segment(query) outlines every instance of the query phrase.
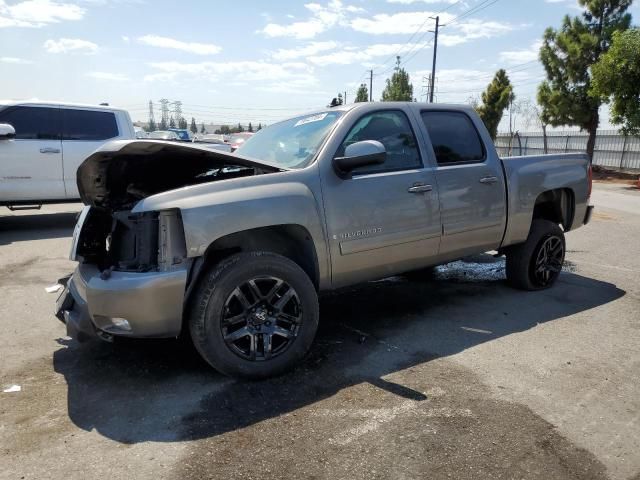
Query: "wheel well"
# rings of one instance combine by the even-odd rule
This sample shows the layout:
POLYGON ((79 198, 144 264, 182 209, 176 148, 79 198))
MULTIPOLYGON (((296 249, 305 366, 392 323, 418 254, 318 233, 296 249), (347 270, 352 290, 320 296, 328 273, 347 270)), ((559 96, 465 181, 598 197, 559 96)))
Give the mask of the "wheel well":
POLYGON ((251 229, 231 234, 216 240, 208 247, 203 257, 203 265, 212 265, 235 253, 251 251, 267 251, 285 256, 299 265, 307 274, 317 289, 319 285, 319 269, 316 251, 310 234, 303 226, 292 225, 280 225, 251 229))
POLYGON ((562 226, 565 231, 569 230, 573 222, 575 204, 573 191, 569 189, 556 189, 544 192, 537 197, 534 208, 533 215, 533 219, 546 219, 562 226))

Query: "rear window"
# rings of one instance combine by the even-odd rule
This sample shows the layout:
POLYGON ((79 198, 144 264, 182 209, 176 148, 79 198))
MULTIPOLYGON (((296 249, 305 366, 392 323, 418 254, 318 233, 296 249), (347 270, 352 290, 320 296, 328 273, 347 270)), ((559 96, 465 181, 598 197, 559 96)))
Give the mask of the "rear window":
POLYGON ((118 136, 119 133, 114 113, 110 112, 91 111, 87 110, 62 109, 63 135, 63 140, 93 141, 110 139, 118 136))
POLYGON ((0 123, 6 123, 12 125, 16 133, 15 139, 56 140, 60 139, 60 132, 59 109, 47 107, 34 107, 18 106, 16 107, 8 107, 7 109, 0 111, 0 123))
POLYGON ((422 112, 422 118, 431 140, 438 164, 443 165, 459 163, 470 163, 483 162, 485 158, 485 151, 478 133, 470 118, 465 114, 461 112, 435 111, 422 112))

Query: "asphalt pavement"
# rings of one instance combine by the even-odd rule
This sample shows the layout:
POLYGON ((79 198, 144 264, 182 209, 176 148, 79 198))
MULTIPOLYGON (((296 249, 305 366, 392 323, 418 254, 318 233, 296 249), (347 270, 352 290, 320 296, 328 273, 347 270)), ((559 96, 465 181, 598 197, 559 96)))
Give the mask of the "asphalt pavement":
POLYGON ((504 260, 484 254, 438 268, 435 280, 412 282, 396 277, 351 288, 321 298, 321 328, 311 354, 294 373, 258 383, 230 380, 207 367, 184 341, 170 340, 77 343, 65 337, 65 327, 52 315, 56 296, 44 290, 75 267, 67 258, 71 233, 80 204, 45 206, 40 211, 0 212, 0 300, 2 307, 0 345, 0 479, 178 479, 233 478, 388 479, 441 478, 640 479, 640 190, 621 184, 595 184, 592 201, 597 207, 591 224, 567 235, 567 263, 556 286, 542 293, 511 290, 504 282, 504 260))

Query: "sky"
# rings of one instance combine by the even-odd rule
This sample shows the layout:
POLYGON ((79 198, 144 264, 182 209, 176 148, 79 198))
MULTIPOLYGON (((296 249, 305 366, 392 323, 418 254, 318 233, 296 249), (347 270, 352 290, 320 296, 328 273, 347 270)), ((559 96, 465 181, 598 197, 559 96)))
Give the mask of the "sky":
MULTIPOLYGON (((506 68, 518 98, 535 100, 536 87, 545 74, 537 59, 541 36, 547 26, 559 27, 563 16, 580 14, 577 0, 316 0, 309 2, 289 0, 258 1, 194 0, 0 0, 0 98, 54 100, 95 104, 103 102, 129 109, 134 121, 147 121, 149 100, 154 102, 156 120, 160 116, 158 99, 182 102, 183 116, 210 123, 271 123, 298 113, 324 107, 339 92, 347 92, 347 103, 353 101, 358 84, 369 81, 369 70, 373 70, 373 97, 379 101, 386 78, 392 74, 397 54, 410 75, 417 100, 424 100, 426 79, 432 68, 434 15, 440 16, 436 90, 436 102, 460 103, 479 96, 498 68, 506 68)), ((640 17, 640 1, 630 8, 635 19, 640 17)), ((528 127, 522 117, 518 129, 528 127)), ((607 114, 601 126, 608 127, 607 114)))

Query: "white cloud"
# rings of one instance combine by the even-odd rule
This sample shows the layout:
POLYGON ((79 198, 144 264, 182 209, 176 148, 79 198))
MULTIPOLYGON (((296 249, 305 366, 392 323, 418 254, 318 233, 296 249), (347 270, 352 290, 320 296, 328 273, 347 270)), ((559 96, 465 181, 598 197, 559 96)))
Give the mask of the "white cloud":
POLYGON ((29 27, 36 28, 44 26, 48 24, 82 19, 86 13, 85 9, 77 5, 69 3, 61 3, 49 0, 28 0, 16 3, 12 5, 8 5, 5 0, 0 0, 0 28, 5 27, 29 27))
POLYGON ((122 41, 127 44, 131 43, 130 42, 130 37, 126 36, 122 35, 124 36, 121 36, 122 41))
POLYGON ((198 55, 211 55, 219 53, 222 49, 219 45, 191 42, 185 42, 167 37, 155 35, 146 35, 138 38, 138 41, 143 44, 155 47, 173 49, 179 50, 198 55))
POLYGON ((43 45, 46 51, 50 53, 76 53, 95 54, 98 50, 98 45, 90 41, 79 39, 62 38, 58 40, 48 39, 43 45))
MULTIPOLYGON (((342 64, 343 65, 370 61, 377 57, 394 55, 403 49, 407 49, 407 44, 375 44, 365 48, 348 47, 341 50, 323 55, 313 56, 308 57, 308 61, 317 65, 342 64)), ((412 44, 408 48, 414 50, 425 48, 431 41, 423 41, 416 44, 412 44)))
POLYGON ((268 37, 291 37, 299 39, 308 39, 313 38, 319 34, 337 25, 346 25, 348 15, 359 12, 364 12, 364 8, 343 4, 341 0, 331 0, 325 5, 314 3, 305 4, 305 8, 310 11, 311 15, 307 20, 295 22, 288 24, 269 23, 262 29, 258 31, 268 37))
POLYGON ((387 0, 387 3, 398 4, 412 4, 416 3, 433 4, 447 4, 452 5, 458 3, 458 0, 387 0))
POLYGON ((85 76, 99 80, 111 81, 118 82, 128 81, 130 79, 125 74, 117 73, 103 72, 98 71, 94 72, 90 72, 85 74, 85 76))
MULTIPOLYGON (((377 14, 370 17, 358 17, 351 20, 350 27, 357 31, 374 35, 395 34, 405 34, 419 29, 426 30, 425 25, 430 25, 437 12, 425 11, 418 11, 414 12, 403 12, 391 14, 377 14)), ((454 46, 477 39, 494 37, 511 31, 515 29, 513 25, 496 21, 488 21, 481 19, 474 18, 454 22, 443 31, 438 39, 442 46, 454 46)), ((448 13, 440 13, 440 22, 445 25, 456 17, 448 13)))
POLYGON ((540 48, 542 44, 542 40, 536 40, 529 48, 516 50, 504 51, 499 54, 500 60, 512 65, 530 62, 538 59, 540 48))
POLYGON ((263 61, 247 61, 213 62, 208 61, 195 63, 167 62, 153 62, 148 65, 157 72, 145 76, 144 80, 148 82, 163 82, 174 81, 181 77, 193 78, 209 82, 214 82, 223 80, 235 82, 260 83, 261 88, 274 88, 278 85, 287 85, 294 89, 299 89, 313 87, 318 84, 318 80, 313 74, 313 67, 301 62, 287 62, 279 64, 263 61))
POLYGON ((277 60, 289 60, 316 55, 319 53, 337 48, 339 44, 334 41, 327 41, 323 42, 310 42, 304 46, 291 49, 280 49, 273 53, 272 57, 277 60))
POLYGON ((32 61, 20 58, 12 57, 0 57, 0 63, 16 64, 23 65, 29 64, 33 64, 33 62, 32 61))

